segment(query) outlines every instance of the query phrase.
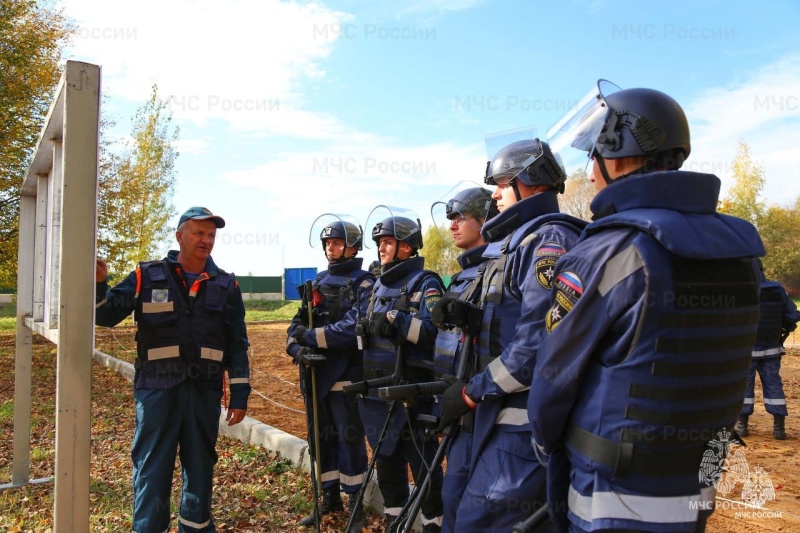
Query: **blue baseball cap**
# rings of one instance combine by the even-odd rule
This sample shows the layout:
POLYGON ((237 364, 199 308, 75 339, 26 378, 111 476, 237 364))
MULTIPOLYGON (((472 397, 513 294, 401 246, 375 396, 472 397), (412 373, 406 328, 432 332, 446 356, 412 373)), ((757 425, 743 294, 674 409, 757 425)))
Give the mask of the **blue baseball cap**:
POLYGON ((179 221, 178 227, 189 219, 200 220, 212 220, 215 224, 217 228, 225 228, 225 220, 219 216, 214 215, 210 210, 204 207, 195 206, 184 212, 179 221))

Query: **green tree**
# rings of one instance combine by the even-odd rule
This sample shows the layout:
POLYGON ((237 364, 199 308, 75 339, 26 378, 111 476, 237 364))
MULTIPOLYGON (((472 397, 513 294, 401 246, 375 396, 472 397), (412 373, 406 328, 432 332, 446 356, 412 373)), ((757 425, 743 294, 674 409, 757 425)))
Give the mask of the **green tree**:
POLYGON ((20 189, 29 166, 34 149, 61 73, 59 66, 62 50, 76 30, 64 16, 62 9, 53 9, 50 2, 35 0, 0 0, 0 286, 14 286, 16 282, 19 202, 20 189))
POLYGON ((765 246, 767 253, 764 259, 765 274, 767 278, 780 281, 788 289, 800 290, 800 196, 795 201, 793 208, 786 208, 775 205, 769 206, 766 210, 759 225, 759 231, 765 246))
POLYGON ((461 270, 457 260, 458 255, 462 252, 454 243, 449 231, 447 227, 439 227, 431 226, 425 233, 423 237, 423 242, 424 246, 420 253, 425 259, 425 267, 436 272, 442 276, 452 276, 461 270))
POLYGON ((563 195, 559 197, 559 205, 562 212, 569 214, 584 220, 590 220, 592 215, 590 208, 591 203, 596 193, 595 185, 589 180, 588 174, 582 169, 579 169, 569 176, 565 184, 565 191, 563 195))
POLYGON ((746 220, 758 226, 759 222, 765 213, 766 207, 764 201, 760 198, 765 182, 763 166, 752 160, 749 147, 745 142, 740 140, 737 145, 736 154, 733 161, 733 173, 734 183, 719 207, 720 211, 746 220))
POLYGON ((118 275, 128 273, 138 262, 155 259, 160 247, 166 243, 174 228, 168 227, 167 222, 174 213, 172 201, 175 177, 174 164, 179 154, 174 146, 179 134, 179 128, 172 125, 172 115, 167 108, 167 103, 159 98, 157 85, 153 85, 150 98, 137 112, 133 124, 131 145, 118 157, 110 153, 110 147, 101 142, 99 199, 98 214, 99 223, 98 242, 98 253, 108 261, 110 271, 118 275))

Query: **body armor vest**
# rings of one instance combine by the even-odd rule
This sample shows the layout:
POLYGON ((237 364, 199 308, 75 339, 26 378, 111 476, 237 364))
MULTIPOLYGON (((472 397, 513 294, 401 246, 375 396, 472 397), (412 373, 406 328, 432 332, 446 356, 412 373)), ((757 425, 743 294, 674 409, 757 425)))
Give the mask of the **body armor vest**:
MULTIPOLYGON (((313 309, 314 328, 319 328, 338 322, 351 310, 358 300, 358 290, 364 279, 372 279, 372 275, 368 272, 361 270, 362 258, 352 258, 340 263, 329 264, 329 269, 318 274, 312 285, 322 296, 321 300, 313 309)), ((328 361, 317 370, 318 391, 328 391, 339 380, 356 381, 362 380, 361 351, 355 348, 345 350, 339 349, 335 350, 316 348, 316 352, 326 356, 328 361)))
MULTIPOLYGON (((480 286, 483 270, 486 265, 486 258, 482 255, 487 245, 482 245, 459 256, 459 262, 464 269, 453 277, 445 295, 448 298, 457 298, 475 304, 479 304, 481 295, 480 286)), ((458 376, 457 371, 459 360, 459 352, 463 342, 461 329, 456 327, 446 330, 440 330, 437 334, 434 353, 434 372, 437 378, 445 374, 458 376)), ((476 372, 472 361, 468 361, 465 375, 467 379, 476 372)))
POLYGON ((189 290, 179 283, 169 264, 163 261, 140 264, 141 286, 135 311, 137 326, 137 386, 145 388, 162 388, 169 382, 181 377, 205 382, 217 387, 222 388, 224 353, 228 343, 227 324, 231 322, 235 292, 235 277, 220 270, 213 279, 203 271, 189 290))
MULTIPOLYGON (((394 309, 418 312, 423 296, 419 289, 425 279, 434 276, 438 278, 436 273, 421 269, 424 264, 422 257, 413 257, 398 264, 380 276, 376 282, 365 320, 371 323, 377 315, 394 309)), ((370 379, 392 375, 395 371, 397 356, 397 347, 393 340, 374 335, 370 335, 367 347, 364 352, 364 379, 370 379)), ((433 378, 429 371, 419 367, 425 365, 415 365, 413 361, 429 361, 431 353, 411 343, 405 343, 405 364, 401 371, 409 381, 429 381, 433 378)))
POLYGON ((608 365, 597 359, 591 359, 582 379, 581 393, 577 399, 565 441, 569 449, 583 457, 572 462, 587 465, 581 469, 596 470, 619 485, 634 490, 683 491, 689 492, 701 485, 710 485, 714 479, 703 479, 701 466, 708 441, 729 439, 729 431, 740 412, 758 316, 758 286, 752 256, 760 252, 746 238, 751 232, 737 233, 733 228, 720 226, 720 232, 697 232, 713 236, 715 247, 703 242, 689 243, 680 230, 685 227, 712 227, 722 221, 720 215, 690 215, 662 209, 638 209, 609 216, 591 227, 591 234, 628 225, 635 232, 631 246, 642 261, 648 282, 644 306, 629 353, 618 364, 608 365), (653 488, 653 478, 659 478, 657 490, 653 488))
POLYGON ((755 344, 756 348, 762 350, 770 348, 776 348, 782 346, 781 339, 785 304, 783 292, 779 284, 775 282, 767 281, 762 284, 760 300, 760 316, 755 344))
POLYGON ((569 215, 561 213, 553 213, 540 216, 525 223, 511 233, 502 241, 490 243, 483 255, 489 260, 483 275, 481 300, 485 306, 477 345, 478 359, 478 371, 482 371, 493 360, 501 355, 505 347, 513 338, 517 321, 521 314, 521 293, 517 287, 517 295, 510 290, 511 281, 507 267, 514 254, 524 239, 546 224, 561 224, 579 232, 581 228, 578 220, 569 215))

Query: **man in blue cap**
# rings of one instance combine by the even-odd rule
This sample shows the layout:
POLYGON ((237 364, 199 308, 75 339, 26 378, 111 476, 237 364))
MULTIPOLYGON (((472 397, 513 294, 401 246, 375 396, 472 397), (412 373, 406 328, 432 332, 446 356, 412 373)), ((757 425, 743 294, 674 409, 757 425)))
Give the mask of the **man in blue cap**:
POLYGON ((178 522, 180 532, 216 531, 211 512, 213 467, 217 460, 216 447, 223 390, 223 373, 227 370, 230 380, 230 400, 226 417, 229 425, 236 425, 245 417, 250 390, 247 336, 241 292, 234 276, 218 268, 211 257, 217 229, 225 227, 225 221, 204 207, 192 207, 181 216, 176 235, 180 250, 173 250, 162 260, 142 263, 119 284, 109 290, 106 280, 107 269, 104 261, 98 258, 96 270, 97 293, 96 325, 112 327, 134 312, 137 325, 137 355, 134 380, 136 411, 136 425, 132 448, 134 497, 133 530, 141 533, 167 531, 170 526, 170 494, 176 454, 179 448, 183 478, 182 497, 178 522))

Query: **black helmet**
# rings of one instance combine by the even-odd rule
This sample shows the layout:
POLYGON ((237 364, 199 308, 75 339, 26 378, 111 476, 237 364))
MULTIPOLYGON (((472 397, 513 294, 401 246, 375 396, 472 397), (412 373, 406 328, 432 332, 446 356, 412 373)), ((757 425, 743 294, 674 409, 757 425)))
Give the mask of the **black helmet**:
POLYGON ((459 214, 466 216, 470 216, 482 224, 499 213, 496 204, 491 200, 492 193, 487 189, 475 187, 461 191, 448 201, 445 208, 447 219, 451 220, 459 214))
POLYGON ((487 165, 484 182, 489 185, 497 185, 497 180, 504 178, 511 179, 516 178, 526 185, 531 186, 550 186, 562 193, 567 176, 560 161, 552 151, 547 143, 536 138, 517 141, 502 148, 487 165))
POLYGON ((381 237, 392 237, 400 241, 405 242, 412 247, 415 251, 423 248, 423 241, 420 226, 418 223, 406 217, 395 216, 384 219, 376 224, 372 231, 372 239, 376 244, 379 243, 381 237))
POLYGON ((651 156, 661 153, 672 153, 676 160, 674 168, 679 168, 691 152, 689 125, 683 109, 673 98, 657 90, 642 88, 636 88, 617 91, 604 97, 609 109, 603 125, 594 145, 594 151, 605 159, 617 159, 627 157, 651 156))
POLYGON ((358 250, 362 250, 363 240, 363 234, 361 228, 353 223, 340 220, 336 220, 327 225, 321 230, 320 239, 324 245, 325 240, 333 238, 344 240, 347 247, 351 246, 358 250))

